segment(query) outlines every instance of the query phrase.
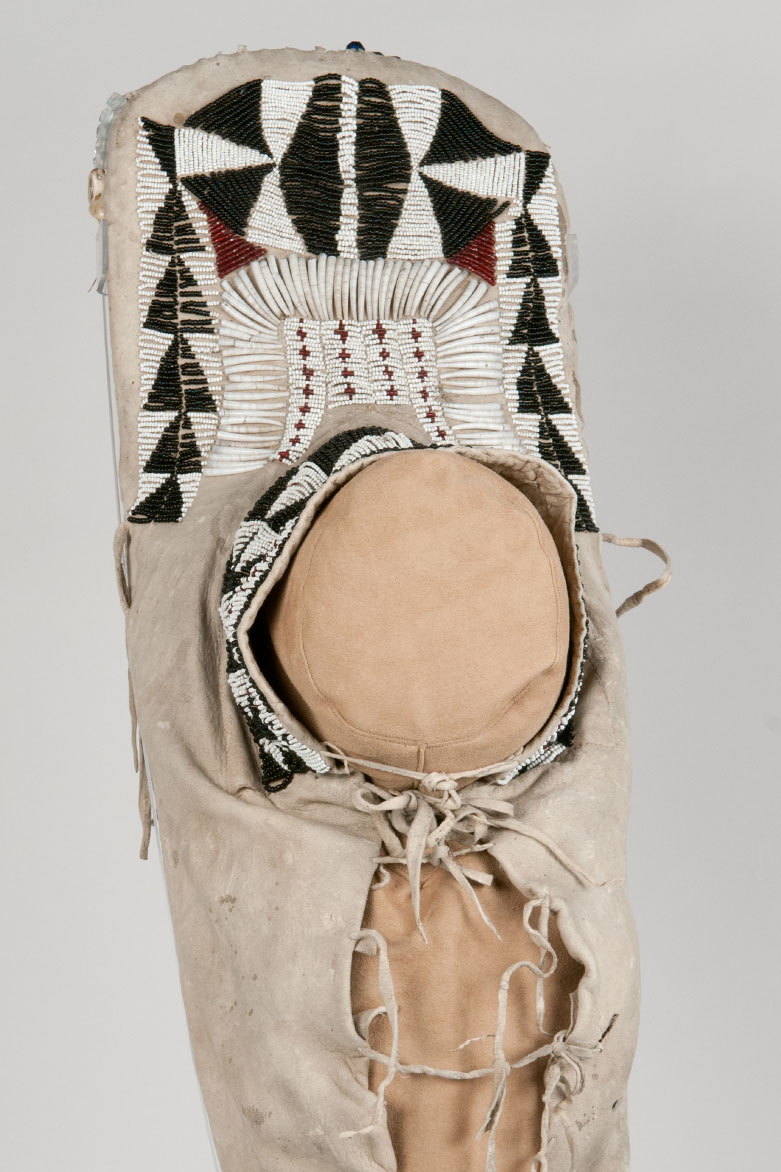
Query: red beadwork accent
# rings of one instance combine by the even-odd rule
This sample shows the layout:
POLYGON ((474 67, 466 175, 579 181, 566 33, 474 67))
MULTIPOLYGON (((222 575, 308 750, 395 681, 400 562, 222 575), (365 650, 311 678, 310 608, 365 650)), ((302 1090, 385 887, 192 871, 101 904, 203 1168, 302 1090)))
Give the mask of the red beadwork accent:
POLYGON ((212 242, 215 252, 218 278, 222 279, 230 273, 265 255, 267 250, 260 246, 254 245, 231 231, 204 203, 198 203, 206 217, 212 242))
POLYGON ((493 286, 496 284, 496 268, 495 229, 494 222, 492 220, 457 254, 446 259, 452 264, 474 273, 493 286))

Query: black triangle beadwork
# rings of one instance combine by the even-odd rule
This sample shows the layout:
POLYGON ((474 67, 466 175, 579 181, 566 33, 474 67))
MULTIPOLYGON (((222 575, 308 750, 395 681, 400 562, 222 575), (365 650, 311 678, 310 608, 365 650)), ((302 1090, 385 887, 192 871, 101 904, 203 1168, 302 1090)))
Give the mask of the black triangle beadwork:
POLYGON ((298 520, 312 497, 337 471, 371 456, 423 447, 403 434, 378 427, 367 427, 339 433, 278 479, 258 500, 239 527, 223 579, 220 612, 226 636, 227 674, 234 698, 245 719, 258 753, 262 787, 271 792, 286 788, 298 772, 327 772, 331 766, 315 749, 305 745, 282 723, 249 671, 238 637, 239 627, 246 610, 263 584, 292 534, 298 520))
POLYGON ((193 347, 194 336, 216 334, 216 322, 193 270, 190 258, 206 251, 188 215, 176 175, 174 129, 142 118, 142 130, 169 185, 156 214, 143 250, 152 257, 168 260, 154 288, 141 328, 149 335, 168 340, 160 354, 151 387, 142 406, 142 416, 146 416, 151 440, 139 470, 155 486, 141 494, 128 519, 135 523, 180 521, 185 509, 181 477, 200 478, 204 461, 194 427, 194 418, 216 417, 218 407, 193 347))
MULTIPOLYGON (((517 432, 529 430, 529 450, 539 453, 567 477, 578 495, 577 529, 594 530, 586 457, 565 376, 558 379, 559 404, 553 409, 536 357, 554 369, 561 346, 556 315, 561 283, 560 244, 548 227, 551 213, 534 211, 550 197, 550 157, 546 151, 527 150, 494 134, 457 95, 445 89, 387 84, 375 78, 354 79, 331 72, 292 86, 301 88, 300 106, 286 108, 288 90, 271 79, 254 79, 229 90, 190 115, 179 128, 140 118, 140 131, 164 189, 143 243, 150 297, 142 321, 142 369, 148 372, 139 422, 140 496, 128 519, 135 522, 179 522, 193 500, 218 425, 223 377, 218 345, 219 285, 214 243, 209 234, 214 222, 261 253, 269 244, 306 255, 353 256, 368 261, 399 255, 397 234, 418 192, 430 204, 431 258, 459 264, 477 239, 493 240, 509 224, 509 258, 494 278, 516 298, 502 344, 519 355, 506 364, 503 393, 517 432), (398 91, 404 91, 417 112, 434 95, 428 138, 416 158, 398 91), (281 243, 265 239, 272 206, 280 205, 287 223, 281 243), (278 99, 290 126, 288 140, 265 119, 278 99), (215 339, 211 365, 203 363, 204 337, 215 339), (487 193, 481 175, 504 175, 487 193), (349 251, 344 253, 346 216, 352 223, 349 251), (202 146, 187 154, 194 134, 202 146), (354 184, 354 203, 346 195, 348 181, 354 184), (267 189, 271 192, 269 208, 261 208, 267 189)), ((150 189, 141 181, 139 199, 150 189)))

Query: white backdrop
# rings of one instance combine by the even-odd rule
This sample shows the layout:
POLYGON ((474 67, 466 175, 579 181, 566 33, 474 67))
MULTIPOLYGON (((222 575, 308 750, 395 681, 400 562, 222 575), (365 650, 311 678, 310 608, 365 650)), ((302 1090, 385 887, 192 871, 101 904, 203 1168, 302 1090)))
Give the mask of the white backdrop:
MULTIPOLYGON (((190 1058, 158 861, 140 864, 127 710, 122 622, 113 580, 111 541, 115 518, 99 297, 93 292, 95 223, 87 215, 85 191, 98 115, 109 92, 131 90, 199 57, 237 47, 343 47, 349 40, 441 67, 496 95, 532 122, 553 150, 579 240, 581 280, 574 297, 586 421, 599 523, 609 531, 655 536, 670 548, 677 573, 671 587, 622 620, 629 662, 635 759, 629 883, 642 941, 643 1028, 629 1095, 634 1172, 726 1172, 775 1164, 779 1030, 775 996, 779 972, 777 847, 779 819, 778 445, 779 159, 775 4, 708 0, 493 2, 283 4, 150 2, 46 4, 29 0, 4 17, 3 320, 3 596, 2 967, 3 1028, 0 1159, 13 1172, 209 1172, 212 1165, 190 1058)), ((658 571, 646 553, 607 550, 617 599, 658 571)))

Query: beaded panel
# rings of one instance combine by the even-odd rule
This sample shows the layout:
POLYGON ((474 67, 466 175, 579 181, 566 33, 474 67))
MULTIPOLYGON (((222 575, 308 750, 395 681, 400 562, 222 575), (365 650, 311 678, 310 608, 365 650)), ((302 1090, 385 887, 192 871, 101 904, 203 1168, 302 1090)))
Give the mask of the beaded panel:
POLYGON ((380 257, 419 259, 434 256, 455 257, 497 217, 517 188, 522 167, 521 148, 492 134, 454 94, 429 86, 387 85, 380 81, 327 74, 311 81, 283 82, 267 79, 238 86, 194 114, 174 134, 177 172, 183 185, 234 233, 260 247, 370 259, 380 257))
POLYGON ((556 467, 575 489, 578 500, 576 528, 580 530, 596 530, 585 452, 564 365, 563 350, 559 335, 559 310, 562 294, 562 250, 555 177, 549 154, 542 152, 526 152, 523 184, 502 221, 496 225, 496 239, 503 361, 503 379, 507 401, 525 450, 538 455, 556 467))
POLYGON ((259 754, 263 787, 272 792, 285 788, 297 773, 309 771, 325 773, 332 767, 320 754, 302 743, 280 721, 252 677, 238 639, 239 625, 251 601, 267 577, 294 529, 307 503, 333 474, 364 458, 378 453, 412 449, 420 446, 402 434, 377 428, 365 428, 341 433, 309 455, 304 463, 279 478, 257 502, 239 527, 224 577, 220 611, 227 642, 227 673, 234 698, 245 718, 259 754))
POLYGON ((322 256, 306 261, 299 257, 263 258, 224 281, 221 339, 226 381, 219 427, 205 471, 208 475, 246 471, 273 458, 292 463, 305 451, 328 408, 348 404, 403 404, 411 407, 434 444, 459 443, 520 449, 502 391, 499 307, 490 287, 479 278, 444 262, 359 261, 322 256))
POLYGON ((142 122, 138 142, 138 210, 144 246, 139 273, 141 409, 138 427, 139 493, 129 519, 138 522, 179 520, 195 496, 204 460, 216 433, 222 382, 222 367, 217 336, 220 291, 206 217, 191 194, 178 184, 173 129, 142 122))
POLYGON ((420 420, 437 442, 452 441, 439 401, 433 333, 430 322, 416 319, 361 321, 347 319, 322 321, 290 318, 286 320, 284 329, 288 360, 289 389, 288 414, 278 458, 286 462, 294 461, 298 452, 305 452, 326 408, 356 402, 414 405, 420 420))
MULTIPOLYGON (((467 271, 497 291, 502 331, 492 353, 503 368, 501 397, 444 405, 444 421, 455 441, 524 447, 552 462, 578 492, 578 529, 595 529, 584 449, 565 372, 558 328, 562 255, 554 174, 547 153, 526 151, 490 132, 457 96, 444 89, 327 74, 310 81, 252 80, 224 94, 190 116, 182 127, 166 127, 142 118, 139 149, 139 212, 145 249, 141 275, 143 404, 139 441, 141 487, 132 520, 177 520, 186 512, 202 472, 235 471, 291 450, 291 444, 270 446, 268 438, 276 426, 280 438, 293 405, 279 402, 279 381, 289 367, 284 342, 272 344, 251 388, 240 355, 226 353, 227 393, 224 400, 214 344, 219 280, 257 261, 269 248, 298 257, 326 258, 358 264, 414 265, 434 261, 467 271), (166 328, 180 339, 171 355, 160 336, 160 315, 147 322, 151 299, 165 304, 166 328), (165 237, 175 261, 164 285, 152 239, 165 237), (163 415, 154 420, 156 383, 170 386, 163 415), (226 452, 245 442, 247 461, 224 460, 226 452), (243 399, 247 409, 244 422, 234 409, 243 399), (255 439, 246 442, 246 423, 255 427, 255 439), (221 405, 219 444, 214 443, 221 405)), ((301 311, 301 319, 346 321, 350 314, 301 311)), ((453 361, 452 378, 470 379, 453 361)), ((440 386, 443 349, 438 346, 440 386)))

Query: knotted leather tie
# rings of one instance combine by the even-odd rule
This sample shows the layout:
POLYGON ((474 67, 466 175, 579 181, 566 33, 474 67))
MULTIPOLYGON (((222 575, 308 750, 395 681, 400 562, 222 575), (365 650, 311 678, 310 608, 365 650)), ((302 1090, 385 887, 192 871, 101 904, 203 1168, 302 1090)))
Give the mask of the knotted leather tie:
POLYGON ((513 831, 536 841, 545 847, 556 860, 582 882, 594 886, 605 885, 591 877, 562 851, 552 839, 542 831, 515 818, 512 804, 490 796, 472 795, 465 802, 458 790, 456 779, 440 772, 424 775, 418 787, 396 792, 388 791, 369 781, 360 784, 352 797, 355 808, 372 816, 382 841, 388 853, 375 861, 380 865, 393 864, 407 865, 413 909, 417 926, 423 938, 427 939, 420 917, 421 869, 424 862, 445 869, 474 900, 484 922, 498 935, 494 926, 486 915, 471 883, 491 885, 494 876, 456 862, 459 856, 487 849, 490 843, 484 840, 490 828, 513 831), (456 835, 465 842, 460 849, 452 850, 450 836, 456 835))

